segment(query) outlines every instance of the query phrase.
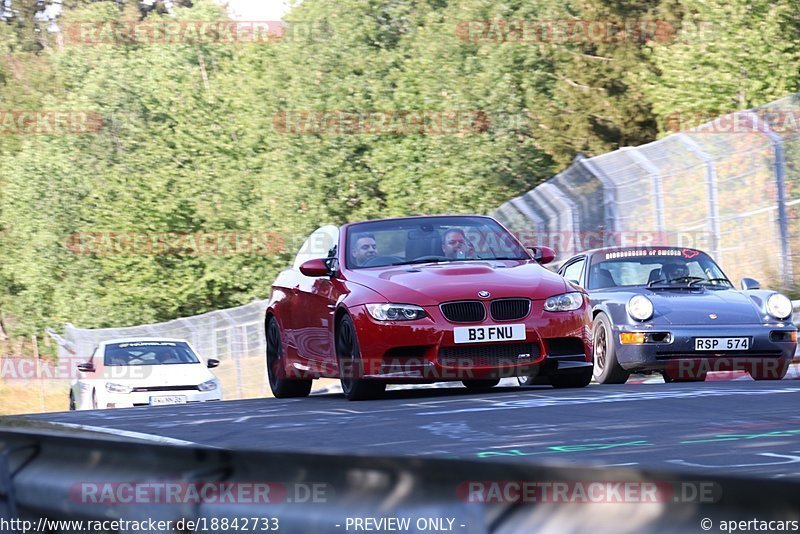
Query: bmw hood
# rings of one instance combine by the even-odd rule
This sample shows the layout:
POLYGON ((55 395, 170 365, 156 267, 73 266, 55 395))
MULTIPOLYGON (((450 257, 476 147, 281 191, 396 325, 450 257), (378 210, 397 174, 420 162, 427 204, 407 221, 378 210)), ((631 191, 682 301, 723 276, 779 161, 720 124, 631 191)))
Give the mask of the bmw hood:
POLYGON ((477 299, 479 291, 489 291, 490 299, 516 297, 527 297, 535 300, 570 291, 565 281, 558 275, 537 264, 524 261, 497 260, 397 266, 389 268, 364 269, 348 272, 348 278, 381 294, 387 301, 430 306, 452 300, 477 299))
POLYGON ((762 322, 762 315, 756 307, 750 297, 734 290, 708 290, 692 291, 667 289, 661 290, 653 290, 643 289, 640 293, 649 298, 654 305, 655 315, 653 322, 663 321, 669 324, 758 324, 762 322), (715 319, 710 318, 711 314, 716 315, 715 319))

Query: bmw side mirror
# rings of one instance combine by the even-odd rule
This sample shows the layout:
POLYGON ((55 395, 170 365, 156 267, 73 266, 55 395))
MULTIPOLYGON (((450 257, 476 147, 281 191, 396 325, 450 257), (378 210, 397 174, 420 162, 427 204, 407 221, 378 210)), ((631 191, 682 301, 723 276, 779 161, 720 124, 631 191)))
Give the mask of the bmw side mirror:
POLYGON ((299 270, 303 275, 311 277, 322 277, 331 274, 330 268, 324 259, 320 258, 308 260, 299 266, 299 270))
POLYGON ((741 281, 741 290, 755 290, 760 289, 760 283, 756 280, 752 278, 742 278, 741 281))
POLYGON ((544 246, 538 247, 528 247, 528 249, 532 254, 533 259, 538 263, 543 265, 552 262, 555 258, 555 252, 552 248, 544 246))
POLYGON ((96 370, 94 366, 93 363, 89 362, 85 362, 87 363, 82 363, 77 365, 77 369, 81 372, 94 373, 96 370))
POLYGON ((216 359, 208 359, 207 362, 207 368, 215 368, 219 366, 220 365, 220 361, 216 359))

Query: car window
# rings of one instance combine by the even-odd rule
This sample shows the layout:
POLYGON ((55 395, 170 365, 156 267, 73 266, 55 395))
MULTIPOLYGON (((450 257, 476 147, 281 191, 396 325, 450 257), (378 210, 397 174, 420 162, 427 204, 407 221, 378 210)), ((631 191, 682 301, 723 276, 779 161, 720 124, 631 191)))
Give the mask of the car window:
POLYGON ((651 284, 694 283, 692 284, 730 287, 732 286, 716 263, 707 255, 699 251, 683 249, 632 249, 628 250, 614 250, 599 254, 593 262, 589 274, 589 289, 597 289, 620 286, 639 286, 651 284))
POLYGON ((348 226, 345 258, 347 267, 353 269, 414 263, 508 259, 513 260, 529 260, 530 256, 512 234, 491 218, 474 216, 450 216, 446 217, 425 217, 367 222, 348 226))
POLYGON ((186 342, 181 342, 153 341, 155 342, 136 342, 118 343, 106 345, 104 356, 104 366, 162 365, 185 364, 201 363, 198 358, 186 342))
POLYGON ((296 256, 293 265, 293 269, 299 269, 300 265, 311 259, 321 259, 331 257, 335 252, 339 237, 339 228, 332 225, 327 225, 319 228, 312 233, 304 242, 296 256))
POLYGON ((583 270, 585 263, 585 259, 581 259, 572 263, 565 267, 562 276, 568 280, 574 281, 581 285, 582 285, 582 276, 583 270))

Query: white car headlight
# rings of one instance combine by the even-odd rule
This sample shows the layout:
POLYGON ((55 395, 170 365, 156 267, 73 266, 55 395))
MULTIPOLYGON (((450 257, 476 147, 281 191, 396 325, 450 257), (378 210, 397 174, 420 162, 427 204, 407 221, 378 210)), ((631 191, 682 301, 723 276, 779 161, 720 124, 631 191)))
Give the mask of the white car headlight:
POLYGON ((105 388, 107 392, 112 393, 123 393, 127 394, 132 392, 132 387, 120 384, 110 383, 106 383, 105 388))
POLYGON ((379 304, 366 304, 366 308, 369 314, 375 319, 381 321, 399 321, 414 320, 424 318, 426 315, 425 311, 419 306, 407 304, 402 304, 383 303, 379 304))
POLYGON ((212 379, 198 385, 198 389, 201 391, 211 391, 217 388, 218 386, 217 381, 216 379, 212 379))
POLYGON ((654 311, 654 307, 650 299, 642 295, 635 295, 627 302, 627 309, 628 313, 632 318, 641 321, 649 320, 653 315, 654 311))
POLYGON ((544 306, 544 310, 550 312, 571 311, 579 309, 583 304, 583 294, 580 292, 571 292, 552 296, 546 299, 544 306))
POLYGON ((785 295, 778 293, 776 293, 769 296, 766 302, 766 309, 769 314, 778 319, 787 319, 792 315, 793 309, 791 301, 785 295))

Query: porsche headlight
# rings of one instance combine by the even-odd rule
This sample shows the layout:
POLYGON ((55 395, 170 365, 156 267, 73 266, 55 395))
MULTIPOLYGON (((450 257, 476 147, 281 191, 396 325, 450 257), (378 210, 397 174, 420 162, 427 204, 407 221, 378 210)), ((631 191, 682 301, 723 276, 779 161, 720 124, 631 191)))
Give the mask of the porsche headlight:
POLYGON ((654 309, 652 302, 646 297, 642 295, 635 295, 627 302, 627 309, 628 313, 632 318, 641 321, 649 320, 653 315, 654 309))
POLYGON ((407 304, 379 303, 381 304, 366 304, 367 312, 375 319, 381 321, 404 321, 421 319, 426 316, 425 311, 419 306, 407 304))
POLYGON ((778 319, 787 319, 792 315, 793 307, 791 302, 785 295, 778 293, 776 293, 767 298, 766 305, 767 312, 772 316, 778 319))
POLYGON ((112 393, 122 393, 127 394, 132 392, 132 387, 120 384, 110 383, 106 383, 105 388, 107 392, 112 393))
POLYGON ((549 312, 570 311, 579 309, 583 303, 583 294, 580 292, 570 292, 549 297, 545 302, 544 306, 544 310, 549 312))
POLYGON ((198 389, 201 391, 211 391, 217 388, 218 387, 216 379, 212 379, 198 385, 198 389))

